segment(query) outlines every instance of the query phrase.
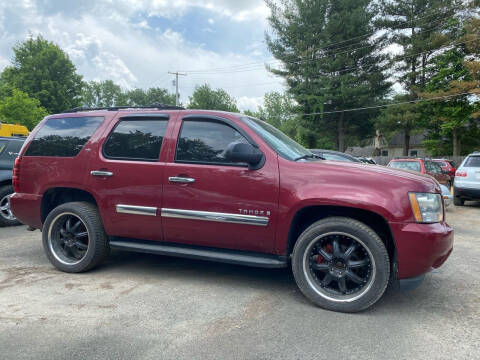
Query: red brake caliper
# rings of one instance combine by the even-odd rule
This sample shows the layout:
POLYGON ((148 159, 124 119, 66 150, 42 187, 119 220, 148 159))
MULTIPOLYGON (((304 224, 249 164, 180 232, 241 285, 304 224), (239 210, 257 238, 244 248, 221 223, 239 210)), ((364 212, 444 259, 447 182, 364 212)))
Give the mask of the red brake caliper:
MULTIPOLYGON (((328 253, 332 253, 333 252, 333 248, 331 244, 328 244, 323 247, 323 250, 328 253)), ((325 260, 322 255, 318 255, 317 258, 317 263, 324 263, 325 261, 325 260)))

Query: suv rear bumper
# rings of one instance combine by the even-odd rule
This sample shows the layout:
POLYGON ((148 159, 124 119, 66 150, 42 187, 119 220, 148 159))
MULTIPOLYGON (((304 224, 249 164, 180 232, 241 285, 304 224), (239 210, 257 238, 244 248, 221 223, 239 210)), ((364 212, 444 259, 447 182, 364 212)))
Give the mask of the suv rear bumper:
POLYGON ((419 277, 434 268, 438 268, 447 260, 453 249, 453 230, 449 225, 445 223, 426 224, 410 223, 392 223, 391 226, 396 245, 397 254, 398 270, 397 278, 401 280, 403 279, 419 277))
POLYGON ((466 199, 480 199, 480 189, 476 188, 458 187, 454 187, 454 196, 466 199))
POLYGON ((10 200, 11 205, 11 209, 14 214, 19 221, 24 224, 28 225, 33 228, 40 229, 44 226, 43 225, 41 219, 41 207, 42 197, 41 195, 37 195, 21 193, 14 193, 10 200))

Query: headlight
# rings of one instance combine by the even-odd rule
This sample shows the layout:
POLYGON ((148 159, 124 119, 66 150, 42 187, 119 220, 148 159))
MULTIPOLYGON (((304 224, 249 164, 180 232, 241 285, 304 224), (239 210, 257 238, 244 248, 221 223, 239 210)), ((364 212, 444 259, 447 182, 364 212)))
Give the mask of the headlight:
POLYGON ((432 223, 439 222, 443 221, 443 204, 442 199, 440 194, 426 193, 409 193, 409 197, 413 213, 417 222, 426 223, 432 223))

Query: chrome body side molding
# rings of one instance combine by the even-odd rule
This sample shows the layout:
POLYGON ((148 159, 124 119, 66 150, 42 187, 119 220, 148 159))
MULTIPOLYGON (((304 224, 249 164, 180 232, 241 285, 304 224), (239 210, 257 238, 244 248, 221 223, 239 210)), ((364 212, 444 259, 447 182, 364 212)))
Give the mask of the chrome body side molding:
POLYGON ((155 207, 138 206, 130 205, 126 205, 118 204, 120 205, 116 205, 116 212, 119 213, 132 214, 137 215, 156 216, 157 214, 157 208, 155 207))
POLYGON ((269 217, 260 216, 236 214, 228 213, 212 212, 189 210, 177 209, 161 208, 161 217, 179 218, 184 219, 208 221, 228 223, 244 224, 248 225, 267 226, 269 221, 269 217))

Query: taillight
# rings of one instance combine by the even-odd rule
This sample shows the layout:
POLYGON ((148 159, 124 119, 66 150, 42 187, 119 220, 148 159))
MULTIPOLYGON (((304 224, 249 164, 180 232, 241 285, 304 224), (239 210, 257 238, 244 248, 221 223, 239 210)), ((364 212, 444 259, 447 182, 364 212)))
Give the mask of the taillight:
POLYGON ((467 172, 461 171, 456 171, 455 176, 458 177, 465 177, 467 176, 467 172))
POLYGON ((12 180, 12 184, 15 192, 19 192, 19 179, 20 161, 20 157, 17 157, 14 163, 14 166, 12 180))

